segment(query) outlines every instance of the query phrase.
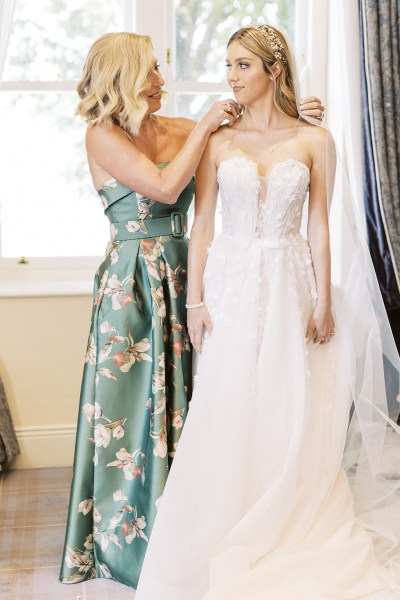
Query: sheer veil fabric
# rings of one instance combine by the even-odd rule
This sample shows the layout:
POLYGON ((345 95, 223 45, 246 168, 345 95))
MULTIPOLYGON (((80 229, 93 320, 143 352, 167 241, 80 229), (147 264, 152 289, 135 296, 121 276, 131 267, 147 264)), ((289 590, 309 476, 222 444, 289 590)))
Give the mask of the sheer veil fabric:
POLYGON ((135 600, 266 600, 389 600, 400 597, 400 488, 399 465, 400 429, 395 423, 400 377, 400 361, 386 315, 364 235, 364 226, 331 135, 327 131, 327 201, 330 206, 333 300, 336 334, 329 345, 319 347, 304 343, 304 332, 317 298, 309 246, 298 233, 310 178, 307 166, 288 156, 273 165, 264 183, 259 180, 256 163, 236 155, 220 163, 218 173, 223 215, 223 233, 212 243, 205 273, 205 299, 215 325, 212 335, 206 339, 200 360, 192 404, 160 506, 143 567, 135 600), (259 193, 264 188, 265 209, 260 220, 259 193))
MULTIPOLYGON (((364 203, 354 197, 344 161, 338 153, 333 138, 327 129, 326 161, 327 165, 327 200, 329 207, 330 223, 332 276, 335 317, 345 333, 349 388, 350 395, 351 415, 342 462, 354 495, 356 514, 374 539, 378 561, 395 569, 400 582, 400 522, 394 515, 400 515, 400 427, 396 424, 400 397, 400 360, 378 284, 366 239, 365 216, 359 212, 364 203)), ((277 27, 285 38, 294 61, 294 71, 296 75, 296 97, 300 98, 299 74, 301 70, 301 63, 288 33, 283 27, 277 27)), ((313 120, 307 119, 318 127, 327 127, 313 120)))

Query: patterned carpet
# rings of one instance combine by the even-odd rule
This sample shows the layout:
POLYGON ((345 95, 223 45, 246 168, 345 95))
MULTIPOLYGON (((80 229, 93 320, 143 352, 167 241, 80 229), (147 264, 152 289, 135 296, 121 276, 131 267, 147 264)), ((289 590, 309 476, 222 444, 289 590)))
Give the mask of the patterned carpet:
POLYGON ((64 538, 71 474, 71 469, 67 468, 49 469, 17 470, 0 473, 0 598, 6 600, 108 600, 134 600, 134 591, 113 581, 95 580, 80 584, 64 585, 59 583, 58 576, 64 538))

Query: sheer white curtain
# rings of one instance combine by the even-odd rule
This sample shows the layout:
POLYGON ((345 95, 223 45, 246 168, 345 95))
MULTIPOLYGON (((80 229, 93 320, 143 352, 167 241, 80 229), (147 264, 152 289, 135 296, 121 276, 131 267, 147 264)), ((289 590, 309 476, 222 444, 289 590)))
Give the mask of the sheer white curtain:
POLYGON ((12 24, 15 5, 15 0, 0 0, 0 87, 5 63, 7 50, 12 24))
POLYGON ((358 8, 358 0, 297 0, 296 9, 296 32, 295 41, 297 51, 305 65, 301 78, 302 94, 315 94, 321 97, 326 107, 326 121, 335 139, 338 151, 346 168, 353 193, 363 212, 362 167, 361 100, 360 65, 360 38, 358 8))

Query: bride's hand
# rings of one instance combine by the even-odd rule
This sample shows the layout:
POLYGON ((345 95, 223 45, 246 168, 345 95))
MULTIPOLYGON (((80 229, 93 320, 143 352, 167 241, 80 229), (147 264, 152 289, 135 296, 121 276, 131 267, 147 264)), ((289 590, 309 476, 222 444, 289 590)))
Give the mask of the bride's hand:
POLYGON ((335 323, 330 309, 317 308, 309 322, 306 335, 306 343, 313 339, 314 343, 323 345, 329 343, 335 332, 335 323))
POLYGON ((314 96, 301 99, 300 104, 300 111, 302 115, 307 116, 318 119, 318 120, 322 121, 324 114, 325 107, 322 104, 320 99, 314 96))
POLYGON ((197 353, 201 353, 204 330, 205 328, 210 335, 212 328, 212 323, 211 318, 206 308, 202 307, 188 309, 187 316, 188 329, 191 342, 197 353))

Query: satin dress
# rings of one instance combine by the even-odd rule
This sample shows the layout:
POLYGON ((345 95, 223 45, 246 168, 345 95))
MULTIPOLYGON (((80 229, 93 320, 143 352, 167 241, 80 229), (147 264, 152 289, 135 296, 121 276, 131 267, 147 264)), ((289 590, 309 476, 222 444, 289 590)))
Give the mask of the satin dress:
POLYGON ((174 205, 159 203, 141 195, 114 180, 108 180, 99 191, 111 229, 111 240, 106 255, 95 276, 93 310, 82 383, 72 485, 67 529, 60 578, 63 583, 73 583, 97 577, 111 578, 135 588, 137 583, 157 509, 187 414, 192 385, 192 352, 186 327, 187 213, 193 197, 194 185, 193 181, 185 188, 174 205))

